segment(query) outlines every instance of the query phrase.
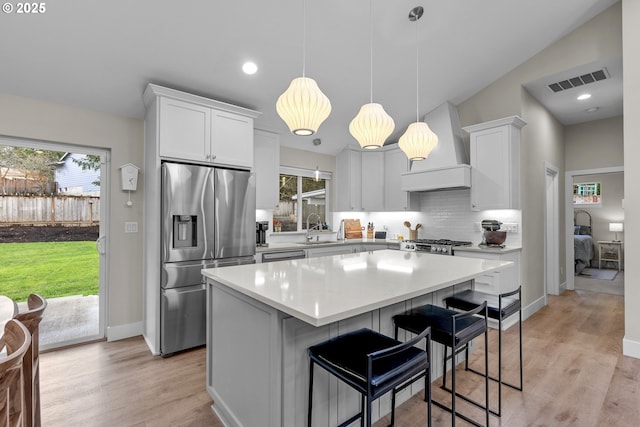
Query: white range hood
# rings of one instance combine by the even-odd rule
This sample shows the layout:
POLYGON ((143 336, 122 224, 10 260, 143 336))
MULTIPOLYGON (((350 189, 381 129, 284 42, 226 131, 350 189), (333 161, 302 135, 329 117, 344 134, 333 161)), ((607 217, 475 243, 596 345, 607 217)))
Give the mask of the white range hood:
POLYGON ((437 136, 439 140, 438 144, 426 160, 413 162, 410 171, 402 174, 401 179, 401 190, 406 191, 432 191, 462 188, 471 188, 471 171, 467 153, 464 147, 462 130, 460 126, 458 113, 456 107, 449 102, 445 102, 425 116, 425 121, 437 136))

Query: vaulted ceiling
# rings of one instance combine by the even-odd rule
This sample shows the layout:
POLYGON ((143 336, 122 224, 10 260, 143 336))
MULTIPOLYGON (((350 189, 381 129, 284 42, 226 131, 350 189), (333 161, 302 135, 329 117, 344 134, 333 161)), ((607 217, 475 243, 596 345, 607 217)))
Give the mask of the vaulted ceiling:
MULTIPOLYGON (((142 93, 148 81, 261 111, 256 127, 281 133, 283 145, 335 155, 347 144, 357 144, 348 131, 348 124, 370 97, 371 53, 373 66, 373 101, 382 103, 397 125, 389 141, 394 143, 416 117, 416 90, 419 86, 418 112, 420 117, 444 101, 461 102, 616 2, 616 0, 500 0, 472 1, 374 0, 256 0, 171 2, 154 0, 83 1, 47 2, 44 14, 4 13, 0 20, 0 92, 49 101, 136 118, 143 118, 142 93), (333 111, 314 137, 293 137, 276 113, 275 102, 293 78, 302 75, 304 50, 306 76, 314 78, 331 102, 333 111), (409 22, 408 13, 415 6, 423 6, 426 14, 416 23, 409 22), (249 59, 260 67, 255 75, 242 74, 241 65, 249 59), (323 141, 319 147, 311 143, 316 137, 323 141), (373 36, 370 50, 370 21, 373 36)), ((532 83, 527 88, 566 124, 577 123, 575 102, 543 99, 553 93, 546 87, 554 78, 559 80, 579 75, 586 70, 575 69, 532 83)), ((608 93, 619 91, 620 98, 609 101, 621 104, 621 61, 606 65, 614 75, 606 84, 619 84, 619 88, 602 89, 608 93)))

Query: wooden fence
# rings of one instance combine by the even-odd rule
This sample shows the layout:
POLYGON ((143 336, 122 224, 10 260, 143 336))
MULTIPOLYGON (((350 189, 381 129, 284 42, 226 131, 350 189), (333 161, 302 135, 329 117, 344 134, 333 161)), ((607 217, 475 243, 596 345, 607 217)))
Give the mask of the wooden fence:
POLYGON ((69 196, 59 195, 47 197, 43 196, 8 196, 0 195, 0 225, 17 224, 23 224, 44 225, 48 224, 71 225, 91 225, 99 223, 100 197, 84 196, 69 196))
POLYGON ((43 183, 29 179, 14 179, 0 178, 0 195, 51 195, 57 193, 57 182, 53 181, 45 182, 43 183))

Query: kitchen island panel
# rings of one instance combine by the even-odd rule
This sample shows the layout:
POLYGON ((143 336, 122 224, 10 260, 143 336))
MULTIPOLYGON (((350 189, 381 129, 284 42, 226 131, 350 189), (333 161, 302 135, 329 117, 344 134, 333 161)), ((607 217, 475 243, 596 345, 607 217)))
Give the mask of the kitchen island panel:
MULTIPOLYGON (((443 298, 470 285, 475 277, 512 266, 511 262, 483 260, 383 250, 374 252, 202 270, 207 282, 207 389, 214 401, 213 408, 227 426, 298 426, 306 424, 309 361, 306 348, 325 340, 364 327, 394 336, 392 316, 413 307, 429 303, 441 305, 443 298)), ((320 369, 316 369, 314 380, 314 425, 337 425, 358 411, 360 395, 320 369)), ((374 401, 373 419, 377 419, 391 411, 389 396, 374 401)), ((432 367, 433 379, 442 374, 442 350, 436 350, 432 367)), ((424 382, 419 382, 398 397, 398 404, 423 389, 424 382)))
POLYGON ((279 311, 245 296, 223 285, 211 281, 207 287, 207 349, 216 349, 207 353, 207 389, 214 401, 213 408, 225 425, 244 426, 264 425, 267 419, 270 426, 280 425, 281 417, 281 395, 280 391, 282 342, 280 324, 285 316, 279 311))

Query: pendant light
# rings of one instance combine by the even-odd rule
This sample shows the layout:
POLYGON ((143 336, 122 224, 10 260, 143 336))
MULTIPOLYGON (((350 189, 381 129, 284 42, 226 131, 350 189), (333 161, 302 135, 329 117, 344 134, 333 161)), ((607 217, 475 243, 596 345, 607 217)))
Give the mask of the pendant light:
POLYGON ((315 80, 305 76, 306 56, 306 0, 303 4, 303 62, 302 77, 294 78, 287 89, 278 99, 276 105, 277 112, 293 134, 301 136, 307 136, 315 134, 322 123, 329 115, 331 111, 331 105, 329 100, 326 96, 319 88, 315 80))
POLYGON ((364 149, 376 149, 384 145, 385 141, 391 134, 395 128, 395 124, 392 118, 386 112, 381 104, 377 103, 373 103, 373 42, 372 27, 373 17, 372 0, 370 0, 370 94, 370 103, 362 106, 359 112, 354 119, 350 122, 349 130, 352 135, 364 149))
POLYGON ((409 20, 416 23, 416 122, 410 124, 405 132, 398 141, 398 145, 411 161, 425 160, 438 143, 438 137, 429 127, 426 122, 419 122, 419 63, 418 32, 417 21, 421 18, 424 11, 422 7, 416 7, 409 12, 409 20))

